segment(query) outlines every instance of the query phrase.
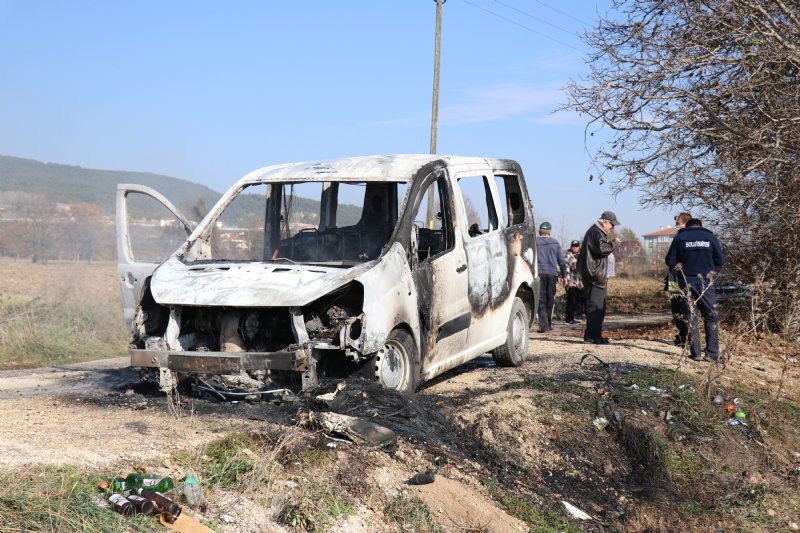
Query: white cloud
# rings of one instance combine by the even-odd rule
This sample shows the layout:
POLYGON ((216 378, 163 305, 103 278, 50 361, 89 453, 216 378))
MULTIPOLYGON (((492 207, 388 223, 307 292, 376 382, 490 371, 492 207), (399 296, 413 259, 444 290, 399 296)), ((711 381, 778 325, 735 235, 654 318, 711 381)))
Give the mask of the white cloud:
POLYGON ((546 125, 565 125, 584 124, 587 122, 587 118, 581 117, 578 113, 570 111, 556 111, 544 116, 534 118, 531 122, 535 124, 546 125))
POLYGON ((440 111, 440 119, 442 123, 451 124, 476 123, 506 119, 530 114, 536 112, 546 112, 551 110, 564 100, 564 96, 560 89, 555 88, 509 84, 505 84, 492 87, 472 88, 465 91, 458 104, 449 106, 443 106, 440 111))

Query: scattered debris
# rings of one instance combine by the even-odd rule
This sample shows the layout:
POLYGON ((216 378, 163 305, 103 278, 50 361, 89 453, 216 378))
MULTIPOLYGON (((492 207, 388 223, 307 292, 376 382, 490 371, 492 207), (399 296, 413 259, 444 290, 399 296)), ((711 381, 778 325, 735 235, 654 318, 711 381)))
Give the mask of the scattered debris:
POLYGON ((572 517, 582 520, 591 520, 593 519, 590 515, 578 508, 563 499, 561 502, 572 517))
POLYGON ((667 396, 668 394, 668 390, 664 388, 654 387, 656 386, 650 386, 649 389, 650 391, 655 393, 661 396, 667 396))
POLYGON ((394 431, 375 423, 358 418, 331 412, 318 412, 311 411, 300 414, 300 426, 320 429, 330 434, 347 438, 356 444, 365 444, 377 446, 386 446, 394 443, 396 439, 394 431))
POLYGON ((433 483, 435 480, 435 473, 431 470, 426 470, 426 471, 418 473, 411 477, 407 482, 407 484, 412 485, 423 485, 433 483))
POLYGON ((608 421, 605 417, 598 417, 594 419, 593 424, 596 428, 600 431, 604 430, 607 426, 609 422, 608 421))

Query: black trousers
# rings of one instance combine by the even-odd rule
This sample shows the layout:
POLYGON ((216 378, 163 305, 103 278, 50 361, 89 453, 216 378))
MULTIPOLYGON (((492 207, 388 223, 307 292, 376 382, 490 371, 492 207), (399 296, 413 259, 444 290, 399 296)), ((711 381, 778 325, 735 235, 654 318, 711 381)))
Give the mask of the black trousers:
POLYGON ((555 296, 557 288, 557 283, 558 279, 556 275, 544 274, 540 274, 540 297, 538 311, 539 332, 545 332, 552 329, 551 323, 552 315, 555 303, 555 296))
POLYGON ((715 358, 719 355, 719 318, 715 288, 706 281, 690 284, 690 299, 684 307, 686 311, 686 319, 689 323, 690 352, 692 356, 697 357, 702 356, 698 322, 698 314, 704 319, 706 357, 715 358))
POLYGON ((686 305, 686 300, 683 294, 675 293, 677 294, 670 294, 670 302, 673 321, 677 329, 679 339, 681 343, 685 342, 688 336, 688 332, 689 326, 685 316, 687 313, 685 309, 686 305))
POLYGON ((584 302, 583 291, 581 288, 573 287, 568 287, 566 290, 566 298, 565 321, 569 322, 573 320, 578 316, 583 316, 584 312, 584 302))
POLYGON ((588 283, 584 282, 584 286, 586 307, 586 323, 584 335, 584 340, 593 340, 602 337, 602 328, 606 312, 607 294, 607 287, 600 288, 588 283))

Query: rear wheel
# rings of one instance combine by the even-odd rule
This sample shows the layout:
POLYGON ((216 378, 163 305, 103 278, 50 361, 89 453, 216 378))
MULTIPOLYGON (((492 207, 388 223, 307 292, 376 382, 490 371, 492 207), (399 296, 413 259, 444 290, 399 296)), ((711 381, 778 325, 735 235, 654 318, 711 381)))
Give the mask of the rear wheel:
POLYGON ((492 351, 492 355, 495 362, 498 366, 508 367, 513 366, 520 366, 524 361, 527 355, 528 347, 528 326, 529 322, 528 311, 525 305, 519 297, 516 297, 513 304, 507 327, 507 338, 504 344, 496 348, 492 351))
POLYGON ((407 331, 400 329, 395 329, 389 335, 384 345, 376 354, 373 360, 374 364, 375 378, 383 387, 401 392, 410 393, 415 391, 418 383, 419 369, 419 356, 413 338, 407 331))

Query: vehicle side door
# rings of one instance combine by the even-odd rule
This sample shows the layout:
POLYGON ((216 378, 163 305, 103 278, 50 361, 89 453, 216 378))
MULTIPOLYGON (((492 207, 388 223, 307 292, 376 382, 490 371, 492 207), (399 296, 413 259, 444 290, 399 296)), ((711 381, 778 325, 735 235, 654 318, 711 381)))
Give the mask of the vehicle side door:
POLYGON ((145 186, 132 184, 119 184, 117 188, 116 205, 116 223, 118 266, 118 277, 120 284, 122 302, 126 327, 130 329, 135 310, 141 298, 145 286, 156 267, 184 242, 193 229, 193 225, 179 209, 166 198, 155 190, 145 186))
POLYGON ((414 206, 413 227, 416 255, 412 260, 414 280, 416 285, 421 328, 420 332, 424 374, 436 373, 448 358, 461 353, 465 348, 470 320, 466 257, 457 231, 454 210, 453 191, 444 171, 440 170, 428 177, 423 183, 414 206))
POLYGON ((508 249, 498 216, 494 178, 491 169, 487 167, 482 169, 472 168, 461 169, 454 175, 463 221, 461 231, 468 267, 468 295, 472 318, 468 339, 470 351, 481 353, 494 347, 505 338, 512 271, 509 267, 508 249))

